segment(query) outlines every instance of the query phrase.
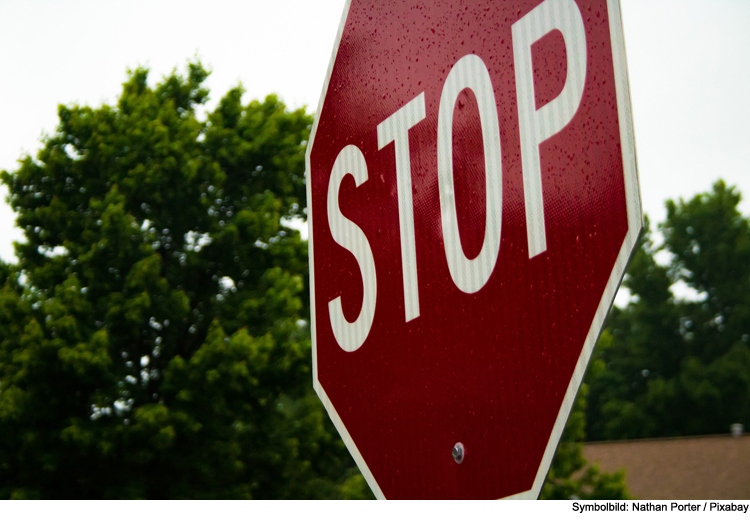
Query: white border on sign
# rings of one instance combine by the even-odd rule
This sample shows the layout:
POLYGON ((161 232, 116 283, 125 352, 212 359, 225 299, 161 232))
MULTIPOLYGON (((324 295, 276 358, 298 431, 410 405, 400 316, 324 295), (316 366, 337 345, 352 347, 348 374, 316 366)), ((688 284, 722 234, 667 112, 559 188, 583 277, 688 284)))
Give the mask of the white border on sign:
MULTIPOLYGON (((531 489, 505 498, 508 499, 536 499, 540 493, 593 351, 620 284, 632 251, 642 228, 642 216, 630 95, 621 13, 619 0, 607 0, 622 153, 628 221, 628 230, 585 340, 581 354, 575 368, 531 489)), ((347 0, 341 19, 305 155, 308 222, 309 266, 311 301, 311 331, 313 374, 313 386, 349 451, 370 487, 378 499, 385 499, 384 495, 318 379, 315 301, 313 234, 313 220, 310 159, 314 139, 351 3, 347 0)))
POLYGON ((314 264, 313 235, 313 221, 310 156, 319 121, 332 73, 351 3, 351 0, 347 0, 341 18, 332 53, 308 142, 305 157, 308 224, 308 240, 309 268, 311 303, 311 332, 313 375, 313 387, 321 400, 328 414, 350 453, 374 494, 379 499, 385 499, 385 497, 351 437, 318 379, 317 360, 317 341, 316 326, 314 264))

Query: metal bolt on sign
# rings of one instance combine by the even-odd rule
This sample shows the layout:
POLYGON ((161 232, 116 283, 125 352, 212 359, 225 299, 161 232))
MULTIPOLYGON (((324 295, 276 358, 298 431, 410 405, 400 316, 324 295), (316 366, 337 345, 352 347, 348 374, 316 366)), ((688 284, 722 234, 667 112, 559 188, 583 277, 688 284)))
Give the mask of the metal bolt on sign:
POLYGON ((465 449, 462 443, 460 441, 453 446, 452 455, 454 460, 457 464, 461 464, 463 462, 465 455, 465 449))

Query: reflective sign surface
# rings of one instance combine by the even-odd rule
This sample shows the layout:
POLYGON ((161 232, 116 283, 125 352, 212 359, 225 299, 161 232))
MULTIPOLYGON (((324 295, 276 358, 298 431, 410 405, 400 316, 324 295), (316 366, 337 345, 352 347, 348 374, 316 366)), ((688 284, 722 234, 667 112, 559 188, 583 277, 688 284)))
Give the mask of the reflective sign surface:
POLYGON ((641 226, 640 209, 618 3, 599 0, 416 2, 352 2, 348 4, 308 149, 308 175, 315 387, 376 495, 388 498, 493 498, 538 495, 581 378, 641 226), (453 447, 461 443, 460 464, 453 447))

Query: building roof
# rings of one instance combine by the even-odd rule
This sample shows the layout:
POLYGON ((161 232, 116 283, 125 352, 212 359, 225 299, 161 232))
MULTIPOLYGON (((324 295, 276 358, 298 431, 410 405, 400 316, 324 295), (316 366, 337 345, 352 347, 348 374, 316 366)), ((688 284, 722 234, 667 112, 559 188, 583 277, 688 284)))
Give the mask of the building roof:
POLYGON ((626 482, 630 495, 639 499, 750 499, 750 433, 739 436, 723 435, 719 436, 689 437, 591 443, 583 445, 583 454, 590 463, 597 462, 603 471, 611 472, 624 468, 626 472, 626 482))

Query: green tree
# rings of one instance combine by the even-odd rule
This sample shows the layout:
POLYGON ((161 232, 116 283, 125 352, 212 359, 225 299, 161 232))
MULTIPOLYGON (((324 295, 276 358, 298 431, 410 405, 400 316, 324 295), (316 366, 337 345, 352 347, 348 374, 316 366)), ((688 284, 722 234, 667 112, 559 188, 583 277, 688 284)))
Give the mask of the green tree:
POLYGON ((653 437, 659 431, 678 430, 680 425, 671 420, 677 416, 668 413, 661 422, 644 408, 644 403, 649 387, 662 386, 663 382, 673 378, 677 372, 683 355, 682 339, 678 331, 680 318, 678 309, 671 289, 672 284, 667 268, 658 264, 655 256, 658 250, 651 241, 650 221, 645 218, 644 232, 637 245, 628 267, 624 283, 636 300, 624 308, 613 307, 604 332, 598 344, 587 379, 591 386, 587 411, 588 437, 597 440, 653 437))
POLYGON ((0 267, 0 497, 175 498, 179 497, 300 498, 367 496, 369 491, 310 387, 309 297, 306 292, 307 248, 289 222, 305 218, 303 154, 312 119, 303 109, 290 111, 274 96, 243 105, 241 86, 230 90, 204 119, 199 118, 209 95, 203 84, 209 73, 197 62, 188 64, 185 76, 174 72, 151 88, 145 68, 131 71, 116 106, 60 106, 58 131, 47 139, 35 158, 25 157, 16 171, 0 173, 27 240, 16 245, 18 265, 0 267))
POLYGON ((737 210, 742 196, 737 190, 718 180, 710 191, 685 200, 667 202, 667 218, 659 228, 665 242, 655 248, 650 230, 645 232, 629 266, 625 283, 634 295, 633 301, 623 309, 614 308, 606 325, 612 339, 599 341, 594 361, 601 362, 601 368, 592 370, 587 379, 591 389, 587 418, 589 439, 617 439, 728 433, 731 423, 750 423, 750 247, 750 222, 737 210), (692 288, 694 296, 677 300, 671 291, 678 282, 692 288), (660 266, 655 255, 660 251, 666 252, 671 262, 660 266))

